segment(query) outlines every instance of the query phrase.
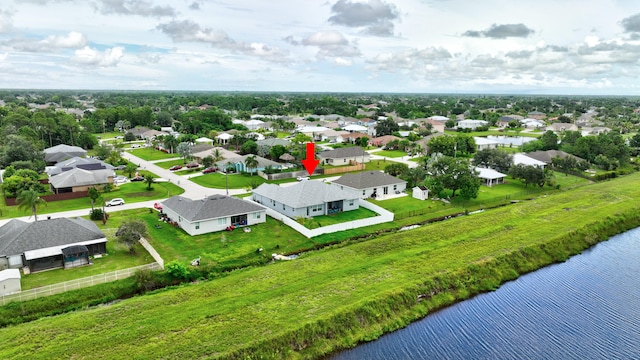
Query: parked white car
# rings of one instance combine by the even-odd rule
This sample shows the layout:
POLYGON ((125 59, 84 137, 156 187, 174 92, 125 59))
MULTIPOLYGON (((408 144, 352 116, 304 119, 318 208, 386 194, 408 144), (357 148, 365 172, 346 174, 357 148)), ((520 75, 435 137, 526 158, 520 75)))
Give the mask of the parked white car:
POLYGON ((303 181, 308 180, 311 178, 307 176, 306 177, 300 176, 299 175, 296 179, 298 180, 296 181, 303 181))
POLYGON ((111 206, 115 206, 124 205, 125 203, 125 201, 121 198, 115 198, 111 200, 106 202, 105 204, 107 207, 111 206))

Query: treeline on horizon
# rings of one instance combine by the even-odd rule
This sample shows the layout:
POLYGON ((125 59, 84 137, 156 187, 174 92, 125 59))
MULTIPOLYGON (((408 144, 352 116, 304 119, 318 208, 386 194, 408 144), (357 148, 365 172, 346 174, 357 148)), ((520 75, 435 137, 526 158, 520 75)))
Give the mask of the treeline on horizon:
POLYGON ((380 116, 390 116, 394 119, 418 119, 436 115, 454 118, 459 115, 473 119, 483 119, 495 123, 501 116, 512 115, 527 116, 528 112, 537 111, 569 122, 594 109, 598 112, 595 117, 619 134, 637 132, 639 122, 640 97, 478 95, 361 94, 345 93, 274 93, 206 92, 81 91, 51 90, 0 90, 0 166, 17 165, 18 168, 43 169, 42 150, 62 143, 91 149, 98 144, 95 134, 139 127, 154 129, 171 126, 180 133, 207 137, 213 133, 230 129, 247 130, 241 125, 233 124, 232 119, 249 119, 256 114, 273 117, 281 129, 292 129, 286 116, 302 117, 312 121, 331 114, 347 117, 376 119, 380 116))

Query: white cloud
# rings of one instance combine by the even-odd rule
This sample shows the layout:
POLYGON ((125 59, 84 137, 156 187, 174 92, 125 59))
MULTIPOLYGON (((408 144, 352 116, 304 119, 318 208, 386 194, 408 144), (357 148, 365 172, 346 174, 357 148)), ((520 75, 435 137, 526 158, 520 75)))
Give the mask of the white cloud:
POLYGON ((87 39, 83 34, 73 31, 65 35, 51 35, 42 40, 31 40, 19 39, 11 42, 14 49, 21 51, 34 52, 49 52, 67 48, 70 49, 75 49, 84 47, 87 43, 87 39))
POLYGON ((88 46, 86 46, 82 49, 76 50, 73 59, 76 62, 87 65, 103 67, 107 67, 116 66, 124 55, 124 48, 119 46, 104 50, 102 52, 88 46))

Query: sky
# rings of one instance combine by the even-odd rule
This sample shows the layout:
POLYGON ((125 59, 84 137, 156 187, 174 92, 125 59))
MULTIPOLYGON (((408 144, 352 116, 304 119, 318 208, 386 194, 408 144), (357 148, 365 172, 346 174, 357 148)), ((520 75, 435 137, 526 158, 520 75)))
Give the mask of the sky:
POLYGON ((640 1, 630 0, 331 0, 0 0, 0 89, 75 89, 313 92, 545 94, 576 95, 640 95, 640 1))

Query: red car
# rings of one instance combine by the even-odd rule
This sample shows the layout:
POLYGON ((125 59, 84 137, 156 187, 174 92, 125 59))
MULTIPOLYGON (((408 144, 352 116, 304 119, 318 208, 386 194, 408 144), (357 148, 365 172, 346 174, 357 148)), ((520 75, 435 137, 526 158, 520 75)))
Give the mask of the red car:
POLYGON ((200 166, 198 163, 190 163, 185 166, 190 169, 192 168, 196 168, 200 166))
POLYGON ((182 166, 180 165, 175 165, 171 167, 170 166, 169 170, 173 171, 177 170, 182 169, 182 166))
POLYGON ((215 167, 209 167, 203 170, 203 174, 212 173, 217 171, 218 169, 215 167))
POLYGON ((163 208, 161 204, 159 203, 154 203, 153 207, 158 210, 162 210, 163 208))

